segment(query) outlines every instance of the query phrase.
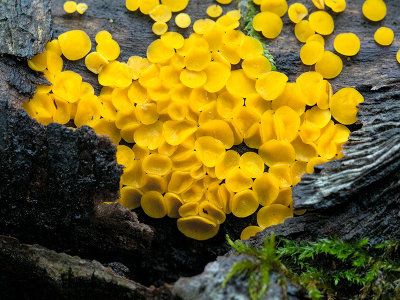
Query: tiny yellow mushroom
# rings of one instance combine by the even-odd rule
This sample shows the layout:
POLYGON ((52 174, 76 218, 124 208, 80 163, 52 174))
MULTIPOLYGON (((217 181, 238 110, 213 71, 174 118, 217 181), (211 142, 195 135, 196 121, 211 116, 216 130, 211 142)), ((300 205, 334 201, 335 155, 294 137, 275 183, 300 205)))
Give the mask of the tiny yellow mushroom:
POLYGON ((205 166, 210 167, 214 167, 218 162, 222 160, 225 153, 225 149, 224 145, 221 141, 214 138, 210 136, 203 136, 198 138, 195 142, 195 146, 196 154, 198 158, 205 166))
POLYGON ((141 206, 144 212, 149 216, 153 218, 163 218, 166 214, 167 213, 164 201, 162 194, 156 191, 150 191, 145 193, 144 193, 141 199, 141 206))
POLYGON ((88 54, 91 49, 92 44, 90 39, 88 35, 84 31, 80 30, 73 30, 64 33, 59 36, 58 39, 61 50, 64 56, 69 60, 78 60, 84 57, 88 54))
POLYGON ((263 0, 261 3, 260 9, 262 12, 267 11, 272 12, 276 14, 280 17, 281 17, 286 13, 288 9, 288 5, 286 1, 287 0, 263 0))
POLYGON ((317 165, 322 164, 326 162, 327 162, 327 160, 321 157, 313 157, 307 164, 306 171, 309 175, 310 174, 314 173, 314 166, 317 165))
POLYGON ((257 79, 255 87, 259 95, 266 100, 274 100, 284 91, 288 78, 285 74, 276 71, 272 71, 266 73, 262 75, 257 79))
POLYGON ((272 12, 266 11, 265 11, 256 15, 253 19, 253 28, 257 31, 261 31, 263 35, 267 38, 272 39, 276 38, 281 32, 283 25, 283 23, 280 17, 276 14, 272 12))
POLYGON ((262 55, 264 50, 262 45, 261 42, 254 38, 249 36, 245 36, 242 40, 239 46, 239 54, 242 59, 249 59, 257 57, 262 55))
POLYGON ((324 2, 326 1, 322 0, 312 0, 312 1, 316 8, 320 9, 324 9, 325 8, 325 4, 324 2))
POLYGON ((311 27, 310 22, 307 20, 302 20, 296 24, 295 27, 295 35, 297 39, 301 42, 305 43, 309 37, 310 37, 315 34, 315 30, 311 27))
POLYGON ((239 69, 231 72, 227 82, 226 85, 226 89, 232 94, 240 96, 244 98, 245 98, 252 95, 256 93, 255 84, 254 80, 251 79, 247 77, 243 70, 239 69))
POLYGON ((179 13, 175 18, 175 22, 178 27, 183 28, 187 28, 189 27, 191 23, 191 19, 189 15, 185 13, 179 13))
POLYGON ((312 13, 311 13, 309 17, 310 26, 318 33, 322 35, 329 35, 333 32, 334 28, 334 23, 333 19, 327 12, 323 11, 317 11, 312 13))
POLYGON ((206 10, 207 15, 213 18, 215 18, 219 17, 222 13, 223 11, 221 6, 219 5, 213 4, 215 5, 211 5, 207 8, 207 12, 206 10))
POLYGON ((301 137, 298 137, 291 143, 295 151, 296 155, 296 160, 302 162, 307 162, 318 155, 316 146, 312 143, 307 144, 302 141, 301 137))
POLYGON ((167 156, 155 153, 148 156, 143 159, 143 170, 147 173, 161 176, 165 175, 169 173, 172 167, 172 163, 171 159, 167 156))
POLYGON ((360 41, 358 37, 358 36, 353 33, 343 33, 336 36, 334 42, 334 47, 337 52, 344 55, 349 56, 353 56, 355 55, 359 52, 360 48, 360 41))
POLYGON ((162 35, 166 33, 168 29, 168 25, 164 22, 160 22, 156 21, 158 22, 153 23, 152 28, 153 33, 157 35, 162 35))
POLYGON ((184 203, 178 210, 180 217, 186 217, 198 215, 199 209, 199 204, 197 201, 193 201, 193 202, 184 203))
POLYGON ((215 173, 217 178, 221 180, 225 179, 230 172, 239 166, 240 156, 236 151, 232 150, 227 150, 229 151, 226 151, 222 160, 216 164, 215 169, 215 173))
POLYGON ((289 6, 288 13, 289 19, 294 23, 298 23, 302 20, 308 15, 308 11, 306 7, 302 4, 297 2, 289 6))
POLYGON ((207 76, 206 72, 202 71, 194 71, 186 69, 180 73, 180 80, 186 87, 191 88, 193 89, 202 87, 207 81, 207 76))
POLYGON ((187 7, 189 0, 161 0, 161 3, 169 7, 172 12, 178 12, 183 10, 187 7))
POLYGON ((221 224, 225 221, 226 217, 225 213, 220 209, 213 204, 207 201, 203 201, 199 206, 199 216, 209 219, 217 224, 221 224))
POLYGON ((337 77, 341 72, 343 68, 343 63, 341 58, 337 55, 329 51, 325 51, 321 59, 316 62, 315 67, 315 71, 321 74, 324 78, 329 79, 331 79, 337 77))
POLYGON ((164 195, 164 201, 166 208, 168 217, 173 218, 179 218, 179 208, 182 206, 183 202, 180 196, 174 193, 168 192, 164 195))
POLYGON ((205 240, 209 239, 213 237, 217 234, 219 229, 219 225, 208 219, 198 216, 191 216, 189 217, 179 218, 177 221, 178 230, 188 237, 193 239, 200 240, 205 240))
POLYGON ((399 64, 400 62, 400 49, 399 49, 396 55, 396 59, 398 62, 399 64))
POLYGON ((274 127, 276 134, 277 139, 290 142, 294 140, 297 136, 300 125, 300 116, 294 110, 287 106, 282 106, 275 111, 274 122, 274 127))
POLYGON ((119 164, 123 165, 126 168, 130 168, 132 165, 135 158, 135 155, 133 151, 130 147, 123 145, 118 145, 117 148, 116 158, 118 163, 119 164))
POLYGON ((120 54, 120 47, 116 41, 112 39, 104 39, 100 41, 99 42, 96 48, 96 51, 100 53, 105 58, 109 61, 112 61, 118 58, 120 54))
POLYGON ((257 154, 253 152, 246 152, 240 157, 239 166, 242 171, 247 175, 253 178, 259 177, 264 171, 264 162, 262 158, 257 154))
POLYGON ((85 3, 78 3, 77 8, 77 12, 80 14, 84 14, 88 8, 88 5, 85 3))
POLYGON ((330 7, 332 10, 333 11, 337 13, 342 12, 345 10, 346 6, 346 0, 325 0, 325 2, 326 6, 330 7))
POLYGON ((54 83, 52 89, 53 93, 57 96, 68 102, 73 103, 78 101, 80 97, 82 78, 79 74, 71 71, 65 71, 57 74, 55 77, 54 83))
POLYGON ((169 7, 165 5, 161 4, 162 5, 157 5, 149 14, 152 19, 157 22, 162 22, 166 23, 167 22, 171 19, 172 15, 172 13, 169 7))
POLYGON ((202 136, 211 136, 216 139, 222 142, 223 143, 225 148, 228 149, 232 147, 234 143, 234 136, 232 131, 227 122, 223 120, 211 120, 208 122, 200 125, 196 133, 196 137, 198 138, 202 136))
POLYGON ((149 125, 143 125, 136 129, 135 133, 134 134, 134 139, 137 144, 142 147, 147 147, 151 150, 154 150, 158 148, 158 147, 162 142, 162 135, 163 125, 161 121, 157 121, 156 123, 149 125))
POLYGON ((258 225, 262 228, 266 228, 270 226, 276 225, 284 222, 284 220, 288 218, 293 217, 293 214, 292 209, 280 204, 273 204, 269 206, 266 206, 260 209, 257 214, 257 221, 258 225))
POLYGON ((77 9, 77 3, 74 1, 66 1, 63 6, 64 11, 69 14, 74 13, 77 9))
POLYGON ((221 90, 225 87, 226 83, 228 80, 230 75, 230 71, 229 67, 228 67, 222 63, 214 61, 208 63, 204 69, 204 71, 207 77, 207 80, 203 87, 207 92, 213 93, 217 92, 221 90))
POLYGON ((168 46, 175 49, 179 49, 183 47, 184 45, 184 37, 180 34, 176 32, 166 32, 161 36, 161 40, 168 46))
POLYGON ((96 43, 99 43, 103 41, 104 40, 112 39, 112 36, 108 31, 102 30, 100 31, 96 34, 95 39, 96 43))
POLYGON ((123 186, 120 191, 121 197, 119 200, 122 206, 132 210, 137 208, 140 207, 143 194, 139 189, 129 186, 123 186))
POLYGON ((318 34, 315 34, 311 35, 311 36, 307 38, 306 43, 311 41, 315 41, 321 43, 324 47, 325 45, 325 41, 323 37, 324 36, 322 36, 318 34))
POLYGON ((87 68, 87 69, 95 74, 99 74, 103 68, 103 67, 109 63, 108 61, 101 53, 97 52, 93 52, 89 54, 88 54, 85 59, 85 64, 87 68))
POLYGON ((362 11, 365 17, 370 20, 373 21, 381 21, 386 15, 387 10, 385 2, 382 0, 366 0, 363 5, 362 7, 362 11))
POLYGON ((284 141, 280 141, 272 139, 263 144, 259 149, 259 154, 263 159, 266 165, 270 167, 279 164, 290 164, 294 162, 295 158, 295 151, 292 145, 288 142, 284 141))
POLYGON ((45 47, 46 51, 51 51, 55 53, 59 56, 63 55, 62 54, 61 47, 60 49, 59 41, 56 39, 51 41, 47 43, 46 43, 45 47))
POLYGON ((259 205, 258 201, 257 200, 257 196, 255 192, 249 189, 236 193, 233 197, 231 207, 232 205, 232 214, 238 218, 242 218, 247 217, 251 215, 258 209, 259 205))
POLYGON ((286 206, 292 206, 293 202, 292 195, 292 191, 291 187, 288 187, 280 189, 278 196, 274 202, 272 203, 275 204, 280 204, 286 206))
POLYGON ((251 187, 253 183, 252 178, 249 176, 244 172, 240 168, 236 167, 228 173, 225 180, 226 186, 231 192, 238 192, 251 188, 251 187))
POLYGON ((32 59, 28 60, 28 65, 32 70, 37 71, 44 71, 47 67, 47 55, 48 51, 41 53, 34 56, 32 59))
MULTIPOLYGON (((134 160, 131 167, 125 169, 121 177, 121 184, 131 186, 135 188, 141 188, 144 184, 144 178, 145 174, 142 169, 142 162, 139 160, 134 160)), ((137 158, 138 156, 136 152, 135 153, 135 157, 137 158)))
POLYGON ((262 228, 258 226, 249 226, 245 228, 244 228, 242 232, 241 231, 240 239, 243 240, 247 240, 256 235, 257 233, 262 231, 262 228))
POLYGON ((286 188, 292 185, 292 183, 291 164, 279 164, 273 166, 269 168, 269 174, 273 175, 278 180, 280 189, 281 188, 286 188))
POLYGON ((173 48, 165 44, 161 39, 157 39, 150 44, 147 49, 147 58, 148 58, 150 62, 157 63, 163 62, 168 60, 174 56, 175 52, 173 48))
POLYGON ((356 117, 358 110, 357 105, 363 102, 364 100, 363 96, 359 92, 353 88, 343 88, 333 95, 330 102, 330 110, 334 119, 345 125, 349 125, 354 123, 357 121, 356 117))
POLYGON ((181 121, 169 120, 163 123, 163 135, 167 143, 173 146, 175 146, 179 145, 185 140, 191 136, 191 135, 197 131, 197 127, 195 123, 185 120, 181 121))
POLYGON ((319 61, 323 57, 324 53, 324 47, 321 43, 314 41, 309 41, 311 42, 306 42, 302 47, 300 51, 300 58, 304 65, 313 65, 319 61))
POLYGON ((394 37, 394 33, 392 29, 385 27, 381 27, 377 29, 374 35, 374 38, 377 43, 383 46, 388 46, 392 44, 394 37))
POLYGON ((173 193, 180 194, 186 191, 190 188, 194 181, 195 180, 191 177, 189 172, 178 171, 174 171, 172 174, 170 181, 168 185, 168 191, 173 193))
POLYGON ((256 193, 259 204, 263 206, 267 206, 271 204, 277 197, 279 193, 279 182, 276 177, 271 174, 267 173, 263 173, 255 179, 252 188, 256 193))
POLYGON ((140 0, 126 0, 125 4, 127 9, 130 11, 135 11, 139 8, 140 2, 140 0))
POLYGON ((258 78, 262 75, 268 72, 272 69, 270 61, 265 56, 261 55, 248 59, 244 59, 242 62, 242 68, 245 73, 248 77, 252 79, 256 79, 258 78))

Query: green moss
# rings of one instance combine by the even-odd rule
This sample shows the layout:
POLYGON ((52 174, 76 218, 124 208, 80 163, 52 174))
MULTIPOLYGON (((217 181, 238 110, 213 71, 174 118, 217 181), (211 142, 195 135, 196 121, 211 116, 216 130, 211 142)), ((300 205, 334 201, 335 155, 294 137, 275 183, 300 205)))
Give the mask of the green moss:
POLYGON ((248 276, 249 282, 249 293, 252 299, 259 299, 267 289, 269 278, 269 272, 273 271, 300 284, 308 290, 310 298, 319 299, 325 295, 332 297, 343 297, 348 298, 352 297, 378 299, 400 299, 400 241, 390 241, 374 246, 366 239, 354 243, 344 242, 339 239, 321 239, 317 241, 302 242, 279 238, 277 244, 273 235, 267 237, 261 249, 255 249, 238 241, 234 243, 228 238, 228 243, 239 253, 248 255, 249 258, 235 264, 227 275, 224 284, 236 275, 240 274, 248 276))
POLYGON ((264 56, 267 57, 271 64, 272 70, 276 70, 276 65, 273 57, 269 51, 266 42, 266 38, 260 33, 254 30, 252 23, 254 16, 259 12, 254 3, 253 0, 237 0, 238 8, 242 14, 241 29, 246 35, 253 37, 260 41, 262 43, 264 51, 264 56))

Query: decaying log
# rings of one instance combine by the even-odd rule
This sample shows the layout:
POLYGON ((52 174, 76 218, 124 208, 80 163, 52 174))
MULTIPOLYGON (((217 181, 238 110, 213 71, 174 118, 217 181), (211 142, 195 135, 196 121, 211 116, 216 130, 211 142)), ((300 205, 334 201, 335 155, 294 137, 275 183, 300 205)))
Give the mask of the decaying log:
MULTIPOLYGON (((122 1, 87 0, 89 8, 84 15, 66 15, 61 8, 64 1, 23 1, 3 0, 0 4, 0 55, 0 120, 0 234, 14 235, 23 243, 38 243, 50 249, 99 261, 126 276, 145 285, 171 283, 183 276, 191 276, 200 273, 205 264, 228 251, 225 241, 225 233, 236 239, 244 227, 255 223, 254 216, 240 220, 229 216, 216 237, 206 242, 193 241, 182 236, 177 230, 175 219, 158 220, 149 218, 140 210, 131 212, 117 204, 106 205, 99 202, 117 200, 121 167, 115 163, 115 147, 107 137, 97 135, 86 126, 75 131, 55 123, 45 127, 30 119, 20 106, 34 92, 36 84, 47 84, 42 75, 28 70, 25 59, 43 50, 44 43, 63 32, 73 29, 83 29, 93 38, 99 30, 109 30, 121 46, 121 59, 125 61, 132 55, 145 56, 147 46, 154 38, 151 29, 152 21, 138 12, 128 12, 122 1)), ((266 230, 249 242, 257 246, 272 229, 276 234, 296 239, 314 239, 327 236, 337 236, 346 239, 369 237, 375 242, 400 235, 399 199, 400 68, 394 59, 400 43, 397 39, 391 47, 381 47, 373 42, 373 34, 379 26, 387 26, 400 33, 400 25, 396 19, 400 11, 400 2, 393 0, 385 2, 390 9, 384 21, 374 24, 361 16, 362 0, 348 1, 346 12, 334 16, 336 29, 334 35, 326 38, 326 49, 331 50, 336 33, 352 31, 360 37, 362 48, 358 55, 350 59, 344 58, 343 74, 331 81, 334 91, 346 86, 356 87, 366 99, 360 106, 359 121, 352 127, 353 133, 346 147, 344 159, 316 167, 316 173, 304 176, 302 182, 293 189, 294 208, 307 208, 308 212, 303 216, 287 220, 284 224, 266 230)), ((24 270, 30 270, 32 286, 43 283, 62 297, 74 294, 70 287, 80 281, 84 287, 91 286, 90 295, 95 297, 96 293, 112 291, 123 299, 135 296, 152 297, 169 297, 168 291, 147 288, 117 276, 99 264, 47 250, 38 246, 29 246, 0 237, 0 267, 17 252, 15 261, 20 268, 0 270, 0 294, 7 290, 1 288, 14 281, 22 283, 24 270), (66 265, 76 266, 84 263, 84 275, 74 274, 62 280, 66 265), (95 284, 85 277, 93 269, 100 270, 95 284), (38 261, 29 260, 32 250, 38 261), (45 270, 53 270, 51 276, 45 270)), ((198 276, 180 279, 174 286, 174 295, 187 299, 208 299, 208 294, 223 299, 246 299, 246 279, 240 277, 230 282, 224 291, 221 286, 225 273, 239 257, 229 254, 212 263, 198 276)), ((293 25, 285 16, 283 33, 276 39, 268 42, 279 70, 287 74, 292 82, 300 73, 311 69, 300 65, 298 55, 301 45, 293 35, 293 25)), ((268 297, 296 299, 303 298, 302 290, 290 283, 287 292, 276 284, 276 276, 272 275, 268 297)), ((81 59, 77 62, 65 62, 64 69, 78 72, 99 91, 96 75, 87 71, 81 59)), ((206 7, 215 2, 191 0, 186 11, 195 19, 205 16, 206 7)), ((177 30, 187 36, 190 30, 177 30)), ((307 2, 309 12, 315 9, 307 2)), ((171 29, 177 29, 171 21, 171 29)))
POLYGON ((16 239, 0 235, 0 266, 2 266, 0 273, 0 294, 3 299, 97 299, 171 299, 171 294, 167 285, 160 288, 149 288, 119 276, 110 268, 105 267, 97 261, 86 260, 75 256, 70 256, 64 253, 58 253, 38 245, 27 245, 19 243, 16 239))

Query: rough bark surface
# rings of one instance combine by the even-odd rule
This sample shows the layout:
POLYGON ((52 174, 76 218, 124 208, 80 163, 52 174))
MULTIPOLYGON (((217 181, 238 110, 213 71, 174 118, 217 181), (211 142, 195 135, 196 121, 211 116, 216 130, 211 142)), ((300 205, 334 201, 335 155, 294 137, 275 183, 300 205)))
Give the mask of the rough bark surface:
MULTIPOLYGON (((182 276, 192 276, 201 272, 205 264, 228 251, 225 241, 225 233, 236 239, 244 227, 255 223, 254 216, 241 220, 229 216, 216 237, 206 242, 200 242, 184 238, 176 228, 176 221, 169 219, 158 220, 149 218, 139 209, 135 214, 117 204, 106 205, 99 202, 116 200, 118 191, 120 168, 115 161, 115 147, 106 137, 98 136, 87 126, 74 131, 55 124, 45 127, 30 119, 20 106, 34 92, 36 84, 47 84, 43 77, 27 68, 26 59, 41 51, 53 31, 55 37, 68 30, 83 29, 93 38, 99 30, 109 30, 121 47, 121 59, 125 61, 132 55, 145 56, 147 45, 155 38, 151 30, 152 20, 138 12, 127 12, 123 1, 87 0, 89 8, 84 15, 75 14, 67 15, 62 10, 63 1, 0 1, 0 87, 0 234, 12 234, 24 243, 38 243, 53 250, 100 261, 122 275, 146 285, 161 285, 165 282, 173 282, 182 276)), ((337 33, 352 31, 360 37, 362 48, 358 55, 350 59, 344 58, 343 74, 331 81, 334 91, 346 86, 356 87, 365 97, 349 143, 345 148, 345 158, 316 168, 316 174, 305 176, 300 184, 293 189, 294 204, 295 208, 307 208, 309 212, 263 232, 250 242, 260 246, 265 235, 272 230, 277 234, 292 238, 307 239, 329 236, 338 236, 346 239, 368 237, 375 241, 400 236, 399 198, 400 166, 399 160, 400 106, 400 68, 394 59, 400 43, 397 39, 391 47, 379 47, 373 40, 373 34, 380 25, 390 27, 396 32, 400 32, 400 25, 396 19, 400 11, 400 2, 387 0, 388 15, 382 22, 374 23, 367 21, 361 14, 362 0, 347 2, 348 7, 343 14, 334 14, 335 34, 326 38, 326 49, 333 51, 333 40, 337 33)), ((169 295, 156 289, 149 289, 106 272, 100 264, 84 261, 85 271, 95 269, 102 274, 95 284, 87 277, 74 274, 59 281, 66 265, 76 265, 77 258, 37 247, 20 244, 3 238, 0 242, 0 266, 13 258, 18 268, 5 268, 0 278, 0 285, 15 287, 13 280, 22 283, 25 270, 31 272, 31 286, 43 284, 59 294, 61 298, 75 295, 71 288, 80 281, 85 286, 91 285, 93 298, 101 291, 127 298, 133 295, 156 298, 169 295), (25 249, 34 249, 37 260, 30 260, 30 252, 25 249), (44 270, 55 271, 50 276, 44 270)), ((207 266, 203 274, 193 277, 180 279, 174 286, 174 296, 186 299, 209 299, 209 294, 218 299, 246 299, 247 280, 240 277, 232 281, 224 291, 220 285, 226 272, 239 257, 229 254, 207 266)), ((300 64, 298 55, 301 45, 293 35, 293 26, 285 15, 283 31, 278 38, 269 42, 269 48, 276 61, 279 71, 286 73, 292 81, 302 72, 311 69, 300 64)), ((302 291, 290 283, 286 292, 276 281, 276 276, 272 276, 268 299, 280 299, 286 295, 289 299, 304 298, 302 291)), ((65 61, 64 69, 78 72, 99 91, 97 77, 85 69, 84 60, 75 62, 65 61)), ((193 19, 204 18, 206 7, 215 2, 191 0, 186 11, 193 19)), ((307 2, 310 13, 316 9, 307 2)), ((190 30, 177 30, 187 36, 190 30)), ((176 30, 173 21, 168 25, 176 30)), ((0 295, 8 289, 0 289, 0 295)))
POLYGON ((13 55, 24 59, 29 58, 38 53, 44 51, 44 44, 51 38, 51 19, 50 0, 0 0, 0 53, 13 55))
POLYGON ((38 245, 27 245, 19 243, 16 239, 0 235, 0 264, 2 268, 0 275, 0 288, 2 299, 96 299, 170 299, 171 295, 168 286, 157 288, 149 288, 124 278, 115 273, 111 268, 107 268, 95 260, 87 260, 50 250, 38 245))

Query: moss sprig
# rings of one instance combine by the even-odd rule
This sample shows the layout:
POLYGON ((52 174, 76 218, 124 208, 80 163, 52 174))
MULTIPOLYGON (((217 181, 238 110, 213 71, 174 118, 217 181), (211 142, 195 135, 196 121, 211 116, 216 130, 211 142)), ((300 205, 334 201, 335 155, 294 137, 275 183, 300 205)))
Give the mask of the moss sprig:
POLYGON ((325 295, 332 297, 355 296, 361 299, 368 298, 374 299, 391 298, 400 298, 400 242, 391 240, 377 245, 372 245, 367 238, 356 242, 345 242, 336 238, 313 241, 296 241, 280 238, 275 243, 275 238, 273 234, 266 238, 263 246, 259 249, 246 245, 239 241, 233 242, 227 237, 228 242, 237 253, 244 254, 250 257, 234 264, 226 276, 223 286, 235 276, 240 274, 248 277, 249 287, 249 294, 252 299, 259 299, 268 288, 269 274, 272 271, 291 279, 306 288, 311 299, 319 299, 325 295))

